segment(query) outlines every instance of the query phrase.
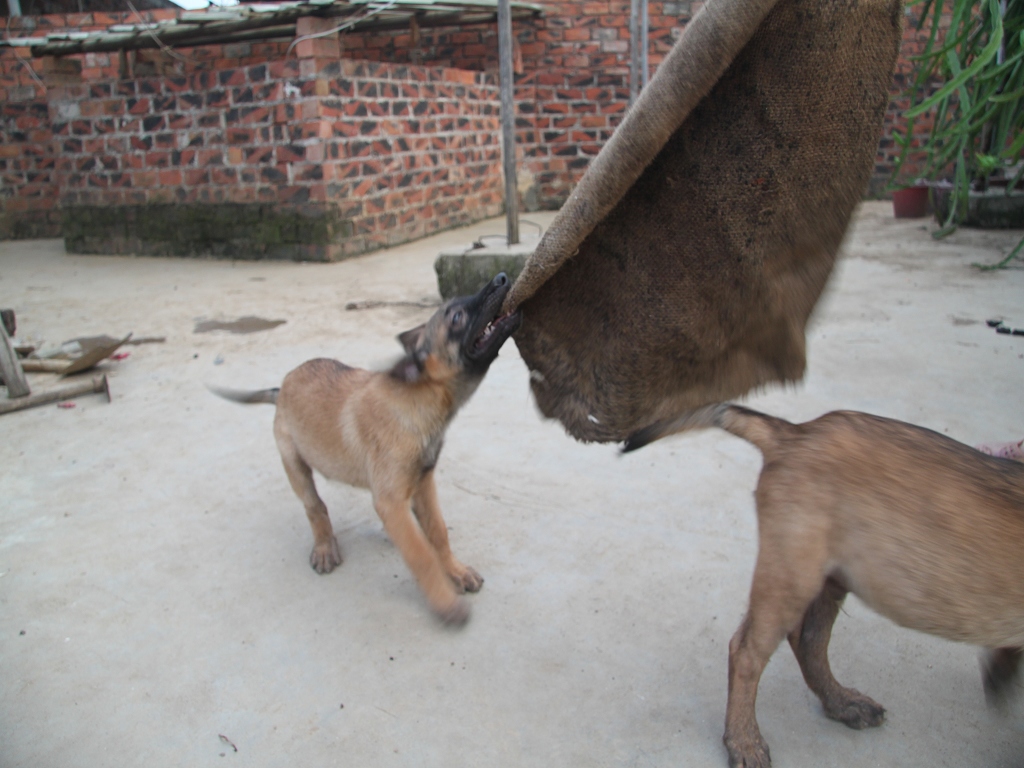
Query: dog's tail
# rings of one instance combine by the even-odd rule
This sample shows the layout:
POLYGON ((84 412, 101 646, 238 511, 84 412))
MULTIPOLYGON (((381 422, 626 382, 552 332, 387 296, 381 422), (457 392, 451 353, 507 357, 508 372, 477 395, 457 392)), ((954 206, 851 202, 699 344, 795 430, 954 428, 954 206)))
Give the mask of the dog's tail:
POLYGON ((206 385, 211 392, 225 399, 246 404, 261 403, 276 404, 279 392, 279 388, 275 388, 253 391, 247 391, 230 389, 206 385))
POLYGON ((689 411, 677 417, 658 421, 631 434, 625 442, 621 452, 630 452, 669 435, 691 430, 718 427, 752 443, 766 455, 773 451, 778 444, 780 437, 794 428, 789 422, 747 408, 726 403, 720 403, 689 411))

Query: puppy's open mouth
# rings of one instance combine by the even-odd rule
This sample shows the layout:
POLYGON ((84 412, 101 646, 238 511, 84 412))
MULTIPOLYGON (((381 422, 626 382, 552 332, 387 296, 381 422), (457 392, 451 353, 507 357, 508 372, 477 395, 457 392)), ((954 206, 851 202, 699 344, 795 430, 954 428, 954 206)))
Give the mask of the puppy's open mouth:
POLYGON ((522 315, 518 311, 497 317, 489 322, 473 340, 466 351, 467 356, 474 360, 489 361, 495 357, 503 344, 519 327, 522 315))
POLYGON ((519 317, 519 312, 513 312, 496 318, 487 324, 479 336, 475 339, 471 348, 473 352, 479 353, 486 349, 489 344, 492 340, 496 341, 495 334, 499 336, 504 335, 503 341, 518 327, 519 317))

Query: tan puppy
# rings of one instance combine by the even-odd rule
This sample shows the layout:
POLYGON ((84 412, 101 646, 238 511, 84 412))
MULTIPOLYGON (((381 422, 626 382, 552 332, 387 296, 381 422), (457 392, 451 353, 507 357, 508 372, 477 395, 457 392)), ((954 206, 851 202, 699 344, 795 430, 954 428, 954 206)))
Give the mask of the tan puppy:
POLYGON ((279 389, 248 392, 214 389, 218 395, 243 403, 276 403, 274 434, 289 481, 305 507, 315 540, 309 562, 318 573, 327 574, 342 561, 326 507, 315 489, 313 469, 330 479, 371 490, 376 510, 435 613, 447 623, 463 624, 469 616, 469 604, 458 594, 479 591, 484 579, 453 556, 436 494, 434 471, 447 427, 457 411, 475 391, 502 346, 521 321, 518 313, 497 317, 511 283, 503 272, 477 295, 449 300, 424 324, 398 336, 407 354, 387 373, 352 368, 329 358, 309 360, 288 374, 279 389))
POLYGON ((809 687, 821 699, 826 716, 858 729, 881 724, 885 709, 871 699, 835 681, 826 655, 832 627, 846 593, 851 591, 875 610, 903 626, 990 649, 983 667, 983 680, 990 703, 1008 694, 1024 648, 1024 465, 987 455, 927 429, 862 413, 835 412, 799 426, 734 405, 714 405, 647 427, 631 436, 623 449, 629 452, 665 435, 690 429, 718 426, 756 445, 765 457, 756 492, 759 550, 746 617, 729 644, 729 692, 724 740, 731 766, 769 767, 771 755, 755 720, 755 699, 760 675, 779 642, 787 636, 809 687))

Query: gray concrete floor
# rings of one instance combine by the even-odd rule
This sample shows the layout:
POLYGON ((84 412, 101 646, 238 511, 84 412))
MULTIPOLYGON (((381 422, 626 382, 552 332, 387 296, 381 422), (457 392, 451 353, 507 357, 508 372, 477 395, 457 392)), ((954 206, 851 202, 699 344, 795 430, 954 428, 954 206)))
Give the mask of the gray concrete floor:
MULTIPOLYGON (((204 382, 240 387, 274 387, 292 366, 323 354, 362 366, 382 366, 399 351, 393 335, 425 319, 430 310, 397 305, 350 311, 348 301, 416 301, 437 296, 431 263, 441 248, 504 229, 496 220, 332 266, 66 255, 59 241, 0 242, 0 304, 17 309, 21 336, 54 342, 91 334, 167 336, 166 343, 131 347, 127 360, 108 363, 114 402, 85 396, 70 410, 50 406, 0 417, 0 765, 7 766, 722 766, 727 644, 743 613, 756 549, 752 496, 760 455, 744 442, 715 432, 681 437, 620 459, 613 446, 580 446, 537 415, 514 343, 506 346, 478 393, 452 425, 438 469, 439 492, 456 554, 487 578, 465 629, 448 630, 433 619, 371 508, 367 492, 321 483, 347 561, 327 577, 307 566, 311 537, 302 509, 284 479, 271 434, 272 408, 229 404, 207 393, 204 382), (192 332, 197 321, 246 315, 288 321, 272 330, 246 335, 192 332)), ((971 262, 995 262, 1022 233, 964 232, 933 242, 923 221, 895 221, 886 203, 868 203, 860 210, 840 267, 810 329, 809 373, 803 385, 750 398, 752 404, 798 421, 838 408, 860 409, 919 423, 969 443, 1024 438, 1024 338, 996 335, 983 321, 996 316, 1024 328, 1024 268, 981 274, 971 262)), ((779 648, 759 688, 759 719, 777 766, 1024 765, 1024 704, 1003 716, 985 709, 975 649, 902 630, 850 600, 837 625, 831 652, 837 676, 888 706, 887 723, 858 733, 823 718, 787 647, 779 648)), ((53 377, 32 375, 36 390, 53 377)))

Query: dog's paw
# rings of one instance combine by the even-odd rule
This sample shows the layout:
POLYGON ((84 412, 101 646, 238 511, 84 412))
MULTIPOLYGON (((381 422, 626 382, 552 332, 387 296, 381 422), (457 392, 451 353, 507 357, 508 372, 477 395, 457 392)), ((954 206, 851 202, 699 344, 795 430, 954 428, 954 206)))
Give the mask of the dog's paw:
POLYGON ((1020 674, 1021 663, 1024 650, 1017 648, 1001 648, 988 650, 981 660, 983 685, 987 704, 991 707, 999 709, 1005 707, 1009 700, 1018 692, 1015 683, 1020 674))
POLYGON ((461 626, 467 623, 470 616, 470 606, 468 601, 461 597, 456 597, 449 605, 442 609, 436 610, 437 615, 446 625, 453 626, 461 626))
POLYGON ((838 721, 854 729, 862 729, 879 726, 883 723, 886 709, 869 697, 864 695, 853 689, 845 688, 842 696, 837 696, 834 700, 824 704, 825 713, 828 718, 838 721))
POLYGON ((722 738, 728 752, 730 768, 770 768, 771 764, 770 752, 767 744, 756 729, 753 734, 748 734, 732 736, 728 733, 722 738))
POLYGON ((340 549, 333 535, 328 542, 318 543, 312 549, 310 556, 310 565, 316 572, 322 575, 329 573, 337 566, 342 563, 342 559, 340 549))
POLYGON ((459 592, 467 592, 474 593, 479 591, 484 583, 483 577, 473 568, 466 566, 461 566, 448 574, 459 592))

